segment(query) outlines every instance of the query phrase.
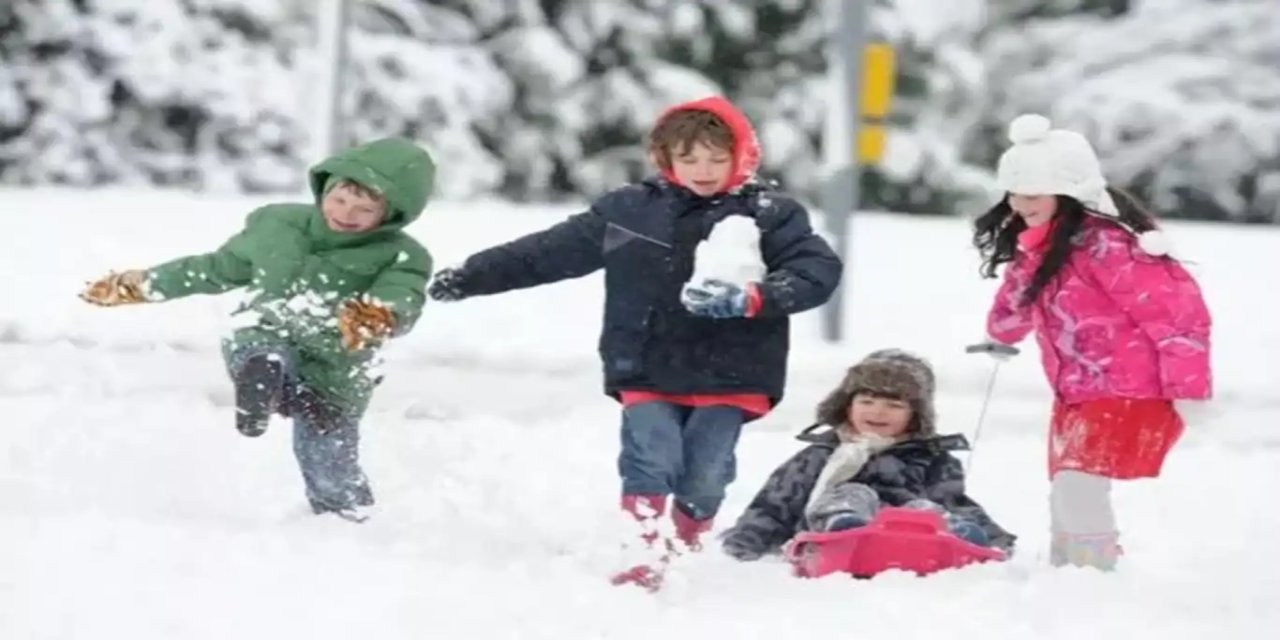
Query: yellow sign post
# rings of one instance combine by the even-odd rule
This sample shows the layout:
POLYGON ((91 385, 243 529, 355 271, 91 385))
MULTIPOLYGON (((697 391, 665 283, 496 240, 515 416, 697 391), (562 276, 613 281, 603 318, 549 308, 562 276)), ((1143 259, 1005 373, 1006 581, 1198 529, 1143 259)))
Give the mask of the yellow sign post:
POLYGON ((885 152, 887 136, 885 126, 894 89, 895 79, 895 56, 893 48, 885 43, 873 43, 866 46, 863 55, 863 74, 859 110, 862 121, 857 134, 855 156, 859 164, 867 165, 879 163, 885 152))
MULTIPOLYGON (((824 140, 824 153, 830 166, 822 207, 836 252, 848 262, 847 257, 852 235, 852 222, 861 205, 861 167, 880 163, 886 151, 886 122, 894 86, 894 51, 887 43, 868 43, 868 18, 870 2, 866 0, 829 0, 820 4, 828 17, 838 24, 828 39, 828 79, 831 83, 833 112, 828 115, 824 140)), ((825 339, 831 342, 841 342, 844 330, 843 308, 850 280, 847 275, 824 306, 822 329, 825 339)))

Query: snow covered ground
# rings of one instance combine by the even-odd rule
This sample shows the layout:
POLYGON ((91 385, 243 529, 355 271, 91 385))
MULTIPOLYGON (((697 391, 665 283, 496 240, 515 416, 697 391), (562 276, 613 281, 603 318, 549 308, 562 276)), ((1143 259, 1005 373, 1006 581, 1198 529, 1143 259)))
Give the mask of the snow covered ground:
MULTIPOLYGON (((103 310, 80 303, 74 295, 91 276, 217 247, 255 200, 153 192, 0 191, 0 557, 0 639, 431 638, 835 637, 1130 638, 1264 638, 1279 627, 1280 512, 1270 503, 1280 472, 1280 305, 1264 283, 1280 271, 1280 229, 1178 224, 1171 232, 1200 277, 1215 315, 1220 421, 1196 429, 1178 446, 1160 480, 1121 486, 1116 495, 1128 554, 1117 574, 1047 568, 1043 438, 1049 398, 1033 349, 1002 369, 971 477, 972 494, 1021 537, 1020 554, 1010 562, 919 578, 890 574, 872 581, 793 579, 782 562, 738 564, 714 552, 688 558, 673 570, 669 588, 656 595, 608 586, 605 576, 616 567, 617 406, 601 395, 594 351, 602 298, 599 277, 453 305, 432 304, 416 332, 387 350, 386 376, 364 428, 363 453, 383 511, 365 526, 309 515, 282 422, 257 441, 236 434, 216 343, 230 299, 205 297, 146 307, 103 310)), ((960 351, 978 336, 993 282, 979 280, 962 220, 865 216, 857 219, 849 277, 848 343, 832 346, 817 339, 818 313, 798 317, 788 397, 776 413, 747 429, 721 526, 735 517, 769 471, 797 447, 790 438, 849 364, 875 347, 897 346, 920 351, 939 367, 942 429, 972 434, 991 365, 960 351)), ((445 266, 476 249, 555 222, 571 209, 437 203, 413 229, 445 266)))

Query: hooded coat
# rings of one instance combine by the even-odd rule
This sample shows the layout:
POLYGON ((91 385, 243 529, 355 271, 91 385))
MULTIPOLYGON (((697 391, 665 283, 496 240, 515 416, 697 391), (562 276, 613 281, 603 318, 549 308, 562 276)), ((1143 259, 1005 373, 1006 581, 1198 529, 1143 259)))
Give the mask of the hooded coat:
POLYGON ((749 122, 730 102, 717 97, 676 106, 668 114, 687 108, 714 112, 734 131, 734 167, 726 193, 704 198, 663 176, 616 189, 596 200, 589 209, 550 228, 474 254, 458 270, 458 289, 467 296, 492 294, 584 276, 603 268, 606 296, 599 347, 607 393, 618 398, 623 391, 644 391, 665 394, 763 394, 775 405, 783 396, 789 347, 789 315, 817 307, 827 301, 840 280, 843 265, 833 249, 812 229, 807 211, 798 201, 751 180, 760 154, 749 122), (760 252, 768 273, 758 285, 760 308, 752 318, 715 319, 693 315, 680 302, 681 289, 693 273, 697 245, 708 237, 716 224, 730 216, 747 216, 760 229, 760 252))
POLYGON ((435 166, 427 152, 406 139, 392 138, 370 142, 335 155, 312 168, 308 178, 315 202, 269 204, 250 213, 242 230, 213 252, 179 258, 149 269, 147 283, 151 300, 168 300, 196 294, 214 294, 243 288, 247 297, 232 315, 237 328, 224 343, 225 356, 250 348, 288 349, 295 357, 301 382, 341 407, 358 412, 365 408, 377 379, 368 369, 375 350, 347 351, 341 344, 336 314, 344 302, 362 297, 392 310, 395 321, 394 336, 410 331, 421 313, 432 263, 428 250, 403 230, 422 214, 431 192, 435 166), (350 180, 382 196, 388 211, 381 225, 366 232, 346 233, 330 230, 318 205, 331 176, 350 180))

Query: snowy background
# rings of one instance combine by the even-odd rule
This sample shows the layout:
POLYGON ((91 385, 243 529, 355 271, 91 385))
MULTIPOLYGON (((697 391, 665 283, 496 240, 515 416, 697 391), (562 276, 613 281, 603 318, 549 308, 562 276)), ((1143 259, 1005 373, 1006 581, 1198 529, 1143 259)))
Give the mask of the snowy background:
MULTIPOLYGON (((450 199, 498 195, 523 201, 568 201, 592 196, 646 171, 638 142, 663 106, 719 92, 737 101, 760 128, 767 175, 792 191, 816 198, 823 178, 820 147, 828 93, 823 42, 832 24, 816 0, 351 0, 351 67, 343 77, 347 132, 353 140, 398 133, 429 143, 441 158, 440 191, 450 199)), ((870 30, 897 50, 899 71, 888 157, 863 178, 866 206, 887 211, 969 214, 990 204, 990 166, 1004 142, 1003 125, 1022 111, 1039 111, 1093 138, 1113 179, 1175 217, 1280 222, 1280 11, 1275 0, 948 0, 945 12, 932 0, 874 0, 870 30)), ((314 13, 320 2, 309 0, 7 0, 0 4, 0 184, 165 185, 228 191, 288 191, 301 185, 300 169, 313 160, 309 139, 322 57, 315 50, 314 13)))
MULTIPOLYGON (((992 365, 961 350, 979 337, 994 282, 979 280, 966 217, 990 205, 991 167, 1010 117, 1034 109, 1090 134, 1113 177, 1172 216, 1168 231, 1204 287, 1213 316, 1218 417, 1189 429, 1158 481, 1123 484, 1115 491, 1127 554, 1118 573, 1048 568, 1045 441, 1050 399, 1033 345, 1001 370, 970 473, 971 493, 1022 540, 1014 560, 919 579, 894 573, 870 581, 793 579, 780 561, 739 564, 713 551, 681 560, 657 596, 607 585, 618 564, 617 405, 602 395, 596 346, 602 295, 600 276, 427 309, 418 330, 388 348, 385 375, 363 429, 362 453, 381 511, 363 526, 309 514, 283 422, 255 441, 234 432, 230 388, 217 350, 232 299, 208 296, 137 308, 94 309, 74 297, 86 279, 216 247, 257 204, 300 197, 302 169, 309 163, 321 56, 316 55, 312 0, 0 0, 0 572, 0 640, 97 640, 525 638, 1062 638, 1272 638, 1280 624, 1280 512, 1270 505, 1280 478, 1280 304, 1258 286, 1280 270, 1280 229, 1220 222, 1280 222, 1280 7, 1275 0, 974 0, 878 0, 872 30, 895 45, 900 65, 888 158, 864 175, 866 209, 956 216, 855 215, 846 278, 845 343, 820 341, 818 312, 796 317, 787 397, 775 413, 747 428, 719 532, 735 518, 771 469, 798 448, 793 437, 852 361, 889 345, 916 350, 937 366, 942 430, 973 436, 992 365)), ((812 199, 823 177, 820 136, 827 109, 820 0, 361 0, 353 19, 345 121, 352 139, 402 133, 431 146, 441 159, 438 197, 411 230, 445 266, 489 245, 557 222, 600 192, 645 171, 636 144, 664 105, 718 91, 739 102, 760 128, 768 176, 812 199)))
MULTIPOLYGON (((970 478, 972 494, 1022 540, 1013 561, 918 578, 893 573, 871 581, 794 579, 781 561, 739 564, 714 551, 687 558, 671 570, 669 587, 656 596, 606 583, 619 559, 616 467, 619 409, 602 394, 594 345, 602 294, 599 276, 491 298, 429 306, 418 330, 387 349, 386 375, 363 429, 363 457, 382 511, 364 525, 309 515, 282 421, 260 439, 245 439, 233 429, 230 388, 216 347, 230 299, 202 297, 137 308, 95 309, 74 296, 88 276, 214 247, 259 200, 141 191, 0 191, 7 225, 0 239, 0 275, 6 299, 0 320, 0 638, 19 640, 100 640, 513 638, 806 637, 1117 639, 1271 638, 1279 624, 1280 511, 1268 506, 1280 476, 1280 303, 1256 295, 1257 274, 1280 270, 1280 230, 1197 223, 1172 224, 1169 232, 1196 269, 1215 317, 1215 357, 1221 417, 1190 429, 1158 481, 1123 484, 1115 492, 1127 555, 1118 573, 1048 567, 1044 441, 1050 400, 1033 346, 1001 370, 970 478)), ((979 280, 962 220, 867 214, 855 222, 847 344, 820 342, 815 312, 797 317, 788 396, 776 412, 745 430, 738 472, 717 531, 731 522, 775 465, 797 450, 793 437, 850 363, 877 347, 898 346, 923 352, 938 366, 941 429, 973 435, 991 364, 960 353, 979 333, 994 282, 979 280)), ((471 250, 556 221, 575 208, 478 203, 440 203, 409 229, 450 263, 471 250)))

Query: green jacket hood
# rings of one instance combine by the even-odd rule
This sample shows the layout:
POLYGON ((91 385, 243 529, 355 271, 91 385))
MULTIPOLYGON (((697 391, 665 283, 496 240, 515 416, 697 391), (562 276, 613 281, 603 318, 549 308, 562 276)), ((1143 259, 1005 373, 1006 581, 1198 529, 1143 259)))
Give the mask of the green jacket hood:
POLYGON ((409 139, 394 137, 375 140, 343 151, 313 166, 309 173, 309 185, 317 203, 321 200, 326 182, 331 175, 351 180, 382 195, 388 206, 387 218, 380 229, 400 229, 416 220, 422 213, 432 193, 435 174, 435 163, 427 151, 409 139))

